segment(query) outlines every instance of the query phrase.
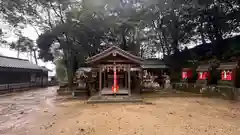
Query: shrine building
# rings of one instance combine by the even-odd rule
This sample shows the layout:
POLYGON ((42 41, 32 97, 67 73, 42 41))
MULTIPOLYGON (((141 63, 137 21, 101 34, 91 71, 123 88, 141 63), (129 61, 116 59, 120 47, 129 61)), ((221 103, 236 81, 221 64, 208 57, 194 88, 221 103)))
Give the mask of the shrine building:
POLYGON ((86 62, 92 69, 96 69, 91 71, 96 76, 98 84, 99 84, 97 89, 99 90, 98 92, 99 96, 106 95, 114 94, 119 95, 126 95, 131 96, 132 93, 141 91, 140 90, 140 86, 143 75, 143 70, 150 68, 152 70, 154 69, 163 70, 167 69, 167 66, 162 63, 161 67, 160 65, 156 66, 158 64, 152 62, 148 63, 143 59, 117 47, 118 46, 113 46, 87 59, 86 62))

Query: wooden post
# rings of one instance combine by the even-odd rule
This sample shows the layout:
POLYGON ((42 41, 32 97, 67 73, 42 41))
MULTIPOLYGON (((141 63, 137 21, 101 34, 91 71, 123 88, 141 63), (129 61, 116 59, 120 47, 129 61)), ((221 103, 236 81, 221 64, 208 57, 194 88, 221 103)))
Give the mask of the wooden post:
POLYGON ((126 86, 124 86, 127 90, 128 86, 128 83, 127 85, 128 81, 128 72, 125 72, 124 75, 124 79, 125 83, 123 84, 126 86))
POLYGON ((131 96, 131 73, 130 75, 131 71, 130 72, 131 68, 131 67, 132 66, 128 65, 128 96, 131 96))
POLYGON ((103 71, 104 74, 102 75, 104 76, 103 79, 104 77, 103 81, 104 85, 103 83, 103 88, 107 87, 106 86, 106 73, 107 72, 103 71))
POLYGON ((101 94, 102 90, 102 68, 100 66, 99 71, 99 96, 101 96, 102 92, 101 94))
POLYGON ((142 92, 143 80, 143 76, 144 72, 143 74, 143 68, 141 68, 140 75, 140 88, 139 92, 141 93, 142 92))

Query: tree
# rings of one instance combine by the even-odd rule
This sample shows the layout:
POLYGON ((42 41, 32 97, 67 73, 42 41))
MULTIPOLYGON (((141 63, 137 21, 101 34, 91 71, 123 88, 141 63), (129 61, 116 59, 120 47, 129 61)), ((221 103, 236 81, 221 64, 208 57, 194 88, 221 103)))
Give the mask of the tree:
POLYGON ((36 31, 41 30, 42 34, 39 33, 39 37, 36 50, 39 51, 39 57, 47 61, 54 61, 59 58, 63 60, 67 73, 69 85, 71 85, 73 76, 76 70, 79 66, 83 65, 86 58, 98 53, 105 48, 111 45, 118 45, 123 49, 146 58, 153 58, 158 53, 164 57, 172 55, 171 59, 172 65, 179 67, 184 63, 184 58, 188 56, 180 54, 181 51, 189 52, 181 49, 184 44, 195 43, 201 40, 205 45, 208 42, 212 42, 216 45, 211 53, 221 59, 224 47, 223 39, 231 37, 232 33, 239 32, 239 25, 240 19, 237 15, 239 12, 239 3, 235 0, 230 1, 226 0, 154 0, 150 1, 132 0, 85 0, 79 1, 71 0, 43 0, 41 1, 37 0, 27 1, 23 0, 19 1, 13 0, 8 3, 4 1, 0 3, 6 7, 0 10, 7 22, 13 26, 18 26, 22 23, 31 25, 36 31), (223 46, 221 51, 218 46, 223 46))
POLYGON ((198 25, 200 29, 202 38, 206 36, 213 44, 214 42, 214 49, 212 53, 212 55, 217 56, 218 59, 222 59, 222 55, 227 48, 228 48, 224 42, 222 40, 227 38, 232 37, 232 33, 238 33, 239 31, 239 19, 237 14, 239 13, 239 4, 237 0, 228 1, 226 0, 213 0, 211 1, 203 1, 198 3, 196 7, 197 9, 195 13, 193 15, 200 19, 200 26, 198 25))
POLYGON ((58 59, 55 61, 56 67, 56 76, 59 80, 60 81, 65 81, 67 77, 66 73, 65 62, 63 59, 58 59))
POLYGON ((54 58, 52 53, 51 52, 51 47, 52 47, 58 43, 58 49, 62 50, 63 54, 63 58, 65 61, 65 63, 67 71, 68 79, 71 88, 71 86, 72 80, 78 65, 82 63, 76 63, 77 56, 83 59, 81 61, 83 64, 83 60, 93 52, 98 50, 100 46, 100 37, 104 34, 102 28, 94 24, 101 23, 101 21, 99 17, 95 15, 91 12, 84 10, 80 11, 72 10, 66 14, 66 21, 57 25, 50 30, 41 35, 40 36, 37 42, 38 46, 40 49, 40 58, 42 58, 46 60, 53 60, 54 58))
POLYGON ((17 51, 17 55, 18 59, 19 57, 20 52, 24 52, 29 54, 30 56, 30 60, 33 56, 36 64, 37 64, 37 62, 36 51, 35 53, 36 49, 34 43, 35 42, 27 37, 25 37, 21 35, 19 35, 19 39, 15 42, 13 42, 10 44, 10 48, 15 50, 17 51))

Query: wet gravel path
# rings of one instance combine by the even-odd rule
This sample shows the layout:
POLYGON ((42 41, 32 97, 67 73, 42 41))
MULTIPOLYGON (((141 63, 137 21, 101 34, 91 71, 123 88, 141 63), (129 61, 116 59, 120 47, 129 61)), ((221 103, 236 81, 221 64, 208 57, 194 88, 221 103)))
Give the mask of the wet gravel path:
POLYGON ((29 124, 32 120, 36 119, 36 116, 34 119, 34 114, 37 114, 37 112, 41 112, 43 108, 49 107, 53 107, 53 101, 57 100, 56 91, 56 87, 49 87, 51 88, 46 88, 33 90, 19 93, 14 93, 6 95, 1 95, 0 98, 0 134, 5 134, 3 133, 9 134, 11 134, 7 132, 14 130, 15 129, 20 129, 24 127, 29 124))
POLYGON ((68 97, 56 96, 56 87, 50 87, 48 88, 40 89, 8 95, 0 96, 0 134, 3 135, 119 135, 187 135, 240 135, 240 102, 234 103, 225 100, 217 99, 212 99, 197 97, 157 97, 156 95, 148 96, 153 98, 144 99, 150 104, 85 104, 85 100, 73 99, 68 97))

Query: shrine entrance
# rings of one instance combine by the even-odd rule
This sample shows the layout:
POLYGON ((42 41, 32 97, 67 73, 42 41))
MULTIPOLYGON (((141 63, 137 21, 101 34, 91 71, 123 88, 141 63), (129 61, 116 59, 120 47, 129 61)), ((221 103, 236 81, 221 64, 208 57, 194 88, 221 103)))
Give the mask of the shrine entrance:
POLYGON ((124 65, 114 64, 112 65, 104 65, 100 68, 102 68, 102 87, 101 94, 104 95, 113 94, 114 79, 116 79, 116 81, 118 89, 116 90, 116 94, 123 95, 130 95, 131 93, 130 88, 131 90, 131 83, 130 76, 130 72, 127 71, 130 71, 130 65, 124 65), (116 76, 113 75, 115 74, 116 76))
POLYGON ((131 76, 131 71, 136 71, 136 68, 139 72, 139 77, 141 77, 141 71, 142 73, 141 65, 144 61, 139 57, 135 56, 115 46, 113 46, 108 49, 88 59, 87 60, 87 64, 91 64, 93 66, 98 68, 99 70, 98 75, 99 73, 99 95, 113 95, 111 94, 118 95, 127 95, 131 96, 132 83, 131 76))

